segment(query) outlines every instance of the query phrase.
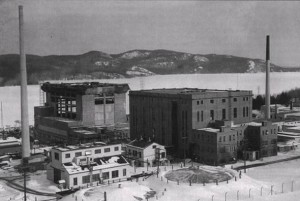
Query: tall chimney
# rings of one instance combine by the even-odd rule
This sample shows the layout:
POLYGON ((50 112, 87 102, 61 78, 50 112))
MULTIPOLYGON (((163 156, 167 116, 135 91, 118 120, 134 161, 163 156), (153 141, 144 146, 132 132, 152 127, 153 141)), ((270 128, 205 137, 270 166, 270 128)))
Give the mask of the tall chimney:
POLYGON ((265 118, 266 120, 270 119, 270 38, 268 34, 266 37, 266 80, 265 103, 266 108, 265 106, 266 111, 265 112, 265 118))
POLYGON ((27 85, 27 78, 26 61, 26 57, 24 47, 24 29, 23 10, 23 6, 19 6, 19 35, 20 57, 20 66, 21 88, 21 120, 22 142, 22 153, 23 163, 25 166, 28 162, 28 158, 30 157, 30 145, 29 130, 28 109, 27 85))

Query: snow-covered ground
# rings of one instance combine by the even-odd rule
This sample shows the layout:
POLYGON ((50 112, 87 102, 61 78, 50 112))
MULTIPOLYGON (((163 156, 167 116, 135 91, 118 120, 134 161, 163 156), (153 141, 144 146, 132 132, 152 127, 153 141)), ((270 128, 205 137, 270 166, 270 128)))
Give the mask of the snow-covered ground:
MULTIPOLYGON (((177 182, 167 181, 164 175, 167 171, 172 171, 171 166, 161 168, 161 172, 158 177, 155 175, 143 180, 143 178, 139 178, 139 180, 127 181, 121 183, 121 188, 118 188, 118 184, 112 184, 108 186, 94 187, 81 190, 72 195, 63 198, 62 201, 73 201, 75 196, 80 200, 86 201, 103 200, 105 191, 107 194, 107 200, 112 201, 118 200, 127 201, 146 199, 144 195, 150 190, 156 191, 156 195, 148 200, 175 201, 187 201, 208 200, 221 201, 225 200, 225 196, 227 201, 234 200, 257 200, 261 201, 266 200, 284 201, 297 200, 300 195, 300 171, 298 171, 300 164, 300 160, 296 160, 248 169, 246 174, 242 170, 242 176, 240 179, 236 171, 237 182, 233 179, 229 180, 229 183, 225 182, 221 182, 216 185, 215 183, 205 184, 192 184, 190 187, 189 183, 181 183, 177 184, 177 182)), ((136 172, 141 172, 138 167, 136 172)), ((173 168, 176 169, 181 168, 178 166, 173 168)))

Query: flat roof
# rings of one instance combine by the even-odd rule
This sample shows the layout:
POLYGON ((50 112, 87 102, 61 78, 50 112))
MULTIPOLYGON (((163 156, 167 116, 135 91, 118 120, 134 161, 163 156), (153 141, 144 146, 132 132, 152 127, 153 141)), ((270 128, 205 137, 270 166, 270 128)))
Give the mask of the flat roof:
MULTIPOLYGON (((121 155, 115 155, 117 156, 104 157, 98 158, 94 158, 90 165, 91 166, 93 171, 104 169, 121 166, 125 165, 129 165, 125 158, 121 155)), ((68 174, 76 174, 90 171, 89 167, 90 166, 86 164, 82 165, 75 165, 77 164, 73 162, 69 162, 67 163, 63 163, 64 168, 67 170, 68 174)))
MULTIPOLYGON (((190 88, 161 88, 163 89, 159 89, 143 90, 139 91, 142 92, 152 93, 169 94, 197 94, 212 93, 229 92, 251 92, 253 91, 241 90, 224 90, 212 89, 208 89, 190 88)), ((136 91, 131 91, 134 92, 136 91)))
POLYGON ((97 142, 93 143, 89 143, 78 145, 70 145, 62 147, 54 147, 51 149, 55 149, 63 152, 65 151, 82 150, 90 148, 105 147, 103 146, 119 145, 117 144, 121 145, 120 143, 112 144, 114 143, 109 144, 102 142, 97 142))
POLYGON ((51 82, 46 82, 42 84, 41 89, 46 92, 58 92, 65 91, 72 92, 85 93, 87 89, 100 88, 106 88, 110 87, 114 88, 114 92, 117 93, 124 93, 128 91, 130 89, 128 84, 105 83, 95 82, 80 82, 68 83, 60 81, 60 83, 57 82, 53 83, 55 82, 49 83, 51 82))

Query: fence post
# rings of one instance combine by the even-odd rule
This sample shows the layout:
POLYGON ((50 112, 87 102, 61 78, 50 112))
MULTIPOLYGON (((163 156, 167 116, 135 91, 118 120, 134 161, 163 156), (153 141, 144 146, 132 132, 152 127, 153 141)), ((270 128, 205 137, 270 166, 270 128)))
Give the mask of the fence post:
POLYGON ((229 192, 225 192, 225 201, 226 201, 227 197, 227 193, 229 192))
POLYGON ((251 187, 249 190, 249 199, 251 196, 251 187))
POLYGON ((179 185, 179 180, 177 178, 177 185, 179 185))
POLYGON ((104 201, 107 201, 107 195, 105 191, 104 194, 104 201))
POLYGON ((237 192, 237 200, 239 200, 239 189, 237 192))
POLYGON ((294 180, 292 180, 291 192, 293 192, 293 188, 294 180))
POLYGON ((271 185, 271 196, 273 193, 273 185, 271 185))
POLYGON ((214 195, 212 195, 212 201, 214 200, 214 195))
POLYGON ((283 184, 282 182, 282 194, 283 192, 284 182, 283 184))
POLYGON ((263 185, 261 188, 261 194, 260 192, 261 196, 262 196, 263 185))
POLYGON ((216 185, 218 185, 218 180, 216 180, 216 185))

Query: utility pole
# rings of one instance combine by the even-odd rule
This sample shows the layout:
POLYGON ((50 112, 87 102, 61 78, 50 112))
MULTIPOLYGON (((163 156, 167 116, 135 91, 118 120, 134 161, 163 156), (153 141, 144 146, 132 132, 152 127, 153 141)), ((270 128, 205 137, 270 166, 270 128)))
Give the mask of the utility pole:
POLYGON ((159 170, 159 166, 160 152, 160 148, 157 148, 157 153, 158 151, 157 158, 157 176, 158 178, 159 170))

